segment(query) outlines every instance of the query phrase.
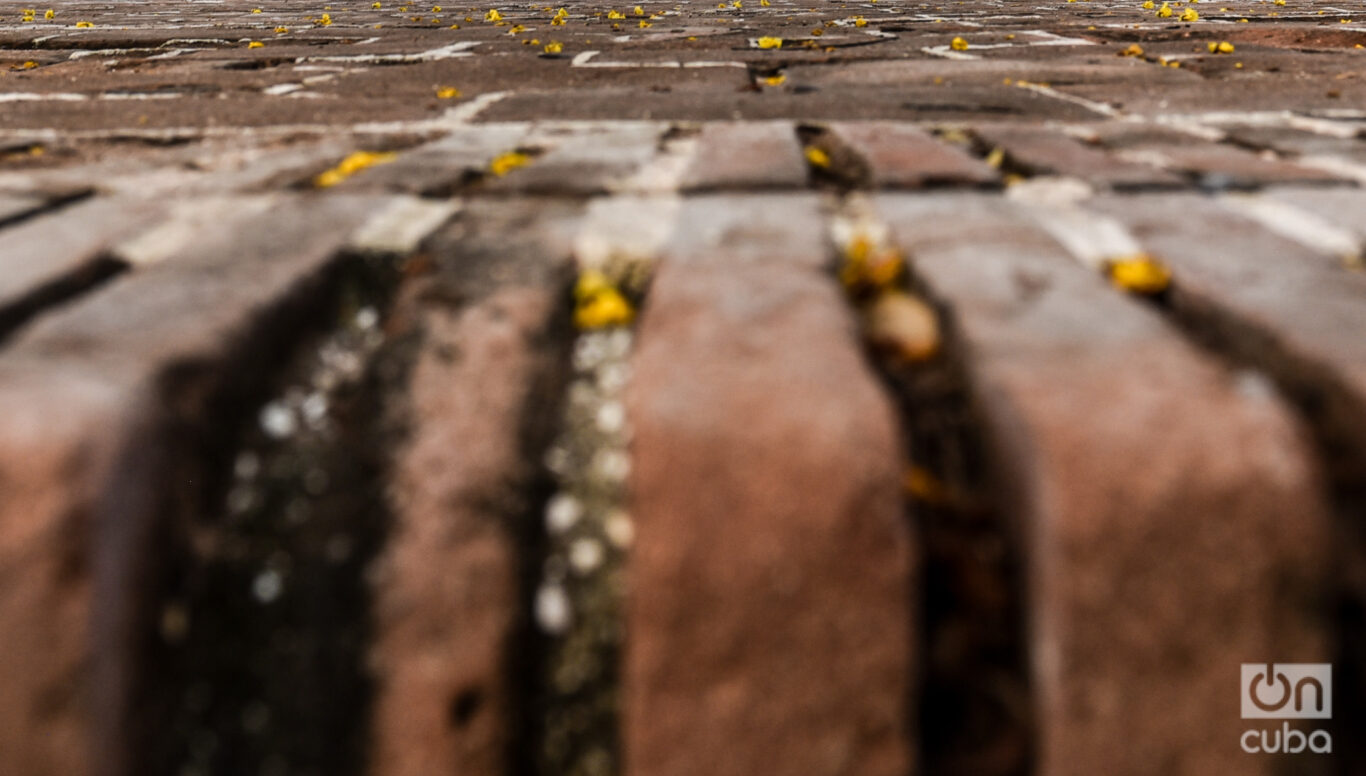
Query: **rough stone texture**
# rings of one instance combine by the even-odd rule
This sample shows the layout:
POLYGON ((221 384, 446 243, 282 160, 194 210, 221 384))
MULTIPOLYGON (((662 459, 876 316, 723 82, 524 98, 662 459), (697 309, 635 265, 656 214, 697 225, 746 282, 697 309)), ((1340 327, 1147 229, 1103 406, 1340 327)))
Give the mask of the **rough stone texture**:
POLYGON ((643 321, 626 404, 635 431, 631 510, 639 528, 628 566, 627 640, 623 684, 623 743, 627 776, 682 776, 686 774, 905 774, 910 766, 908 702, 912 662, 911 546, 898 495, 900 452, 890 406, 858 353, 852 319, 832 282, 806 269, 781 263, 728 264, 722 255, 698 265, 667 264, 659 271, 643 321))
POLYGON ((299 298, 324 278, 331 260, 349 232, 334 226, 360 217, 373 203, 363 198, 336 198, 320 209, 298 198, 246 223, 223 224, 183 254, 31 324, 14 339, 0 364, 0 393, 10 410, 0 424, 0 491, 0 579, 1 649, 13 658, 0 663, 6 717, 0 725, 0 740, 9 762, 23 763, 23 774, 116 773, 124 766, 134 681, 137 633, 151 558, 145 556, 167 500, 174 498, 163 469, 145 466, 149 461, 167 465, 161 421, 202 411, 208 394, 228 383, 253 383, 230 372, 268 366, 287 345, 276 326, 287 332, 315 301, 299 298), (185 380, 182 395, 163 394, 177 368, 179 379, 195 373, 201 380, 185 380), (306 206, 314 218, 299 217, 306 206))
POLYGON ((698 135, 695 154, 680 183, 680 189, 687 191, 704 191, 726 189, 792 188, 803 186, 809 173, 793 125, 789 122, 725 122, 705 124, 698 135))
POLYGON ((424 341, 411 379, 408 401, 412 435, 400 455, 392 487, 397 521, 376 581, 376 637, 372 658, 378 690, 373 725, 374 748, 369 773, 386 776, 416 776, 448 771, 474 776, 507 774, 513 731, 512 642, 522 618, 519 545, 528 515, 522 496, 535 469, 520 447, 532 387, 554 359, 536 344, 549 323, 553 300, 548 289, 513 286, 458 312, 435 311, 425 316, 424 341))
POLYGON ((912 188, 935 184, 984 185, 999 181, 999 175, 993 168, 963 151, 936 140, 918 128, 889 122, 834 123, 831 128, 840 139, 858 153, 868 165, 872 186, 892 188, 912 188))
POLYGON ((1327 656, 1324 568, 1314 561, 1326 552, 1327 514, 1305 434, 1261 377, 1228 373, 1203 357, 1154 315, 1106 287, 1102 279, 1073 261, 1052 240, 997 204, 977 197, 886 197, 878 205, 933 295, 952 305, 953 319, 1000 478, 1000 508, 1014 521, 1027 572, 1030 643, 1038 732, 1039 774, 1150 773, 1157 762, 1165 773, 1275 773, 1275 758, 1250 759, 1236 747, 1242 729, 1234 677, 1238 664, 1268 653, 1318 663, 1327 656))
POLYGON ((1180 176, 1153 166, 1129 162, 1085 145, 1051 129, 991 126, 976 129, 975 134, 988 145, 1003 148, 1012 164, 1032 174, 1050 174, 1077 177, 1101 186, 1128 187, 1175 185, 1183 182, 1180 176))

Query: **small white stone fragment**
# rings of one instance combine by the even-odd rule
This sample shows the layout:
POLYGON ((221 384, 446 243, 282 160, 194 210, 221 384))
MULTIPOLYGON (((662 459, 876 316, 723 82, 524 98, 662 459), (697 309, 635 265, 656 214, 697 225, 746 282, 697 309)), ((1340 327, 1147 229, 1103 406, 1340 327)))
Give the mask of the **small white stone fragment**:
POLYGON ((284 439, 293 435, 297 430, 298 424, 294 414, 289 407, 278 401, 269 403, 262 408, 259 419, 262 430, 269 436, 275 439, 284 439))
POLYGON ((635 531, 633 522, 625 512, 620 510, 615 510, 606 517, 604 528, 606 536, 613 546, 624 550, 633 543, 635 531))
POLYGON ((268 604, 277 599, 283 591, 283 579, 280 573, 273 569, 267 569, 256 576, 252 585, 252 594, 261 604, 268 604))
POLYGON ((583 508, 577 499, 570 495, 561 493, 554 496, 547 505, 546 514, 546 520, 547 530, 552 534, 561 534, 567 531, 577 523, 583 514, 583 508))
POLYGON ((621 402, 615 401, 604 402, 598 409, 595 418, 597 427, 605 433, 612 434, 619 432, 624 428, 625 420, 625 410, 621 402))
POLYGON ((572 608, 570 599, 562 586, 545 585, 538 590, 535 603, 535 614, 538 625, 546 632, 553 635, 564 634, 570 627, 572 618, 572 608))
POLYGON ((578 574, 588 574, 600 567, 604 557, 604 552, 601 543, 594 539, 586 538, 575 541, 570 547, 569 556, 570 564, 578 574))
POLYGON ((362 330, 368 330, 373 328, 379 323, 379 312, 373 307, 364 307, 356 313, 355 320, 355 325, 362 330))
POLYGON ((623 450, 607 449, 597 452, 593 459, 593 469, 598 476, 607 482, 620 482, 625 480, 630 471, 630 461, 628 455, 623 450))

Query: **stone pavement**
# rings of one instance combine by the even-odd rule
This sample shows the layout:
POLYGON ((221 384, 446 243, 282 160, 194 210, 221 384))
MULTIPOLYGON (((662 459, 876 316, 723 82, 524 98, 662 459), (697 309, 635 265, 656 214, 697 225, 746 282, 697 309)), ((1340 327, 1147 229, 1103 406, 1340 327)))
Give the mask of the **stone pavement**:
POLYGON ((263 774, 710 776, 1366 773, 1366 529, 1366 5, 1299 0, 956 2, 737 0, 712 4, 439 6, 351 0, 61 2, 50 7, 0 2, 0 776, 263 774), (1333 754, 1247 754, 1239 710, 1240 663, 1334 663, 1333 754))

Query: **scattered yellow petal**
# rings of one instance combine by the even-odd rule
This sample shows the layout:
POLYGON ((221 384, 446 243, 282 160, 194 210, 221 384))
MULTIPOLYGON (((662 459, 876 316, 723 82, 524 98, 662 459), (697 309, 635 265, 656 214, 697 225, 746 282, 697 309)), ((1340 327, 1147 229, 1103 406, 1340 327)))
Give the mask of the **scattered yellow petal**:
POLYGON ((645 12, 641 6, 638 5, 633 8, 633 14, 637 16, 644 16, 645 12))
POLYGON ((560 54, 563 50, 563 44, 557 41, 553 41, 544 45, 544 53, 549 54, 560 54))
POLYGON ((1164 264, 1146 254, 1137 254, 1111 260, 1108 264, 1108 273, 1113 284, 1122 289, 1133 293, 1150 295, 1160 293, 1169 287, 1171 280, 1171 272, 1164 264))
POLYGON ((328 26, 332 24, 332 20, 329 13, 323 13, 319 19, 318 23, 322 26, 328 26))
POLYGON ((259 41, 250 41, 247 46, 248 49, 255 49, 264 47, 264 43, 259 41))
POLYGON ((52 8, 45 11, 44 18, 50 20, 55 18, 55 12, 52 8))
POLYGON ((639 28, 648 28, 652 26, 652 23, 644 20, 640 20, 638 24, 639 28))
POLYGON ((904 264, 902 258, 896 250, 883 245, 876 244, 866 236, 860 235, 853 238, 844 248, 844 260, 838 277, 847 291, 855 295, 861 295, 871 291, 876 292, 891 288, 900 279, 904 264))
POLYGON ((76 28, 92 28, 95 26, 92 22, 86 21, 78 21, 75 25, 76 28))
POLYGON ((39 67, 39 63, 31 59, 20 64, 11 66, 11 70, 20 70, 18 71, 34 69, 39 67))
POLYGON ((994 168, 999 169, 1005 161, 1005 152, 1003 148, 998 146, 991 150, 984 159, 985 163, 994 168))
POLYGON ((954 37, 950 43, 951 48, 956 51, 965 51, 969 49, 969 43, 963 37, 954 37))
POLYGON ((1192 22, 1199 19, 1199 13, 1193 8, 1188 7, 1183 12, 1181 16, 1181 20, 1187 22, 1192 22))
POLYGON ((786 78, 785 74, 780 73, 778 74, 764 78, 764 82, 769 86, 780 86, 785 82, 786 78))
POLYGON ((1119 52, 1120 56, 1140 58, 1144 57, 1144 50, 1139 44, 1135 43, 1130 45, 1126 48, 1119 52))
POLYGON ((510 151, 499 155, 490 162, 489 168, 491 173, 497 177, 501 177, 518 168, 527 165, 531 160, 531 156, 518 151, 510 151))
POLYGON ((823 169, 828 169, 831 163, 831 161, 827 153, 821 149, 814 146, 807 146, 804 150, 804 155, 806 160, 811 166, 823 169))
POLYGON ((621 12, 614 10, 608 11, 607 18, 610 20, 619 20, 625 18, 625 14, 621 12))
POLYGON ((574 294, 576 305, 574 316, 575 325, 581 329, 595 329, 613 326, 630 324, 634 318, 635 312, 630 303, 611 283, 606 276, 596 270, 586 270, 580 276, 575 285, 574 294))
POLYGON ((390 162, 398 156, 395 152, 380 152, 356 151, 347 156, 336 166, 318 175, 313 181, 316 188, 325 188, 333 186, 343 181, 349 177, 371 166, 390 162))
POLYGON ((1144 9, 1149 10, 1153 9, 1155 6, 1153 0, 1145 0, 1141 7, 1144 9))
POLYGON ((442 99, 449 99, 458 98, 462 96, 460 91, 457 87, 446 86, 444 87, 439 87, 436 91, 437 98, 442 99))
POLYGON ((763 49, 777 49, 782 47, 784 41, 781 37, 764 36, 757 39, 758 48, 763 49))
POLYGON ((485 14, 484 19, 485 21, 494 22, 502 20, 502 14, 496 9, 491 9, 485 14))
POLYGON ((1163 18, 1168 18, 1172 16, 1173 12, 1168 2, 1164 2, 1156 11, 1156 16, 1163 18))
POLYGON ((507 34, 512 35, 520 34, 525 31, 524 25, 518 24, 509 28, 507 34))
POLYGON ((289 28, 285 26, 279 26, 274 29, 275 34, 285 34, 289 32, 289 28))
POLYGON ((952 504, 955 500, 952 490, 945 482, 937 477, 927 469, 920 466, 910 465, 903 478, 903 486, 904 492, 915 500, 933 506, 947 506, 952 504))
POLYGON ((1225 54, 1233 53, 1235 50, 1235 45, 1227 41, 1223 41, 1217 44, 1216 49, 1218 53, 1225 54))
POLYGON ((258 14, 262 13, 262 9, 258 8, 254 8, 252 9, 251 10, 251 14, 258 14))

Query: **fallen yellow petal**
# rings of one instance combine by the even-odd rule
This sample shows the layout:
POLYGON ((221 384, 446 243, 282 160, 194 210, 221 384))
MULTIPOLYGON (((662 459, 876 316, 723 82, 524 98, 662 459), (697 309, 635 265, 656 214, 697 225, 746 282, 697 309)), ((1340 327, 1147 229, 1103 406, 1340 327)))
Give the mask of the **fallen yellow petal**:
POLYGON ((552 41, 544 46, 544 52, 547 54, 560 54, 563 50, 563 43, 556 41, 552 41))
POLYGON ((823 169, 829 168, 831 161, 827 153, 821 149, 814 146, 807 146, 804 150, 804 155, 806 160, 811 166, 823 169))
POLYGON ((490 172, 496 176, 501 177, 514 170, 529 163, 531 159, 530 155, 517 151, 510 151, 499 155, 490 162, 490 172))
POLYGON ((448 86, 438 88, 435 95, 440 99, 449 99, 461 97, 461 91, 455 87, 448 86))
POLYGON ((969 49, 969 43, 963 37, 954 37, 950 43, 951 48, 956 51, 965 51, 969 49))
POLYGON ((763 49, 777 49, 782 47, 783 43, 783 39, 779 37, 768 36, 764 36, 757 39, 758 48, 763 49))
POLYGON ((314 180, 315 187, 320 188, 330 187, 369 167, 393 161, 397 156, 397 152, 379 152, 357 151, 350 154, 334 167, 318 175, 314 180))
POLYGON ((1171 272, 1163 263, 1146 254, 1136 255, 1116 258, 1108 262, 1108 273, 1113 284, 1122 289, 1134 293, 1148 295, 1161 293, 1169 287, 1171 280, 1171 272))

